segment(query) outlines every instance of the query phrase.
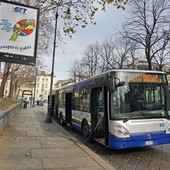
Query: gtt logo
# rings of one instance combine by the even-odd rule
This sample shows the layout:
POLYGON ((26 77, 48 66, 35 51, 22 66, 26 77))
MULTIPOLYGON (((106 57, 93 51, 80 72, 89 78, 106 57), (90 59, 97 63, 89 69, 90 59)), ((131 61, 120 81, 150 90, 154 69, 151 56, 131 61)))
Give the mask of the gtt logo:
POLYGON ((19 7, 15 7, 14 10, 14 12, 24 14, 26 13, 27 9, 19 7))

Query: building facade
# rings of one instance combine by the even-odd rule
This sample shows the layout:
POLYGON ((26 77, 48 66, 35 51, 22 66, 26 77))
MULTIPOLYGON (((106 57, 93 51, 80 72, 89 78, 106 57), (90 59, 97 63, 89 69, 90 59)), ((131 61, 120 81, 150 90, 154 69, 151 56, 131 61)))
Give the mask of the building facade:
MULTIPOLYGON (((51 74, 49 74, 44 71, 37 71, 36 81, 35 85, 36 83, 35 92, 35 101, 38 100, 46 101, 48 100, 48 96, 50 91, 51 79, 51 74)), ((55 79, 56 79, 55 75, 53 78, 53 82, 52 89, 54 89, 54 85, 56 81, 55 79)))

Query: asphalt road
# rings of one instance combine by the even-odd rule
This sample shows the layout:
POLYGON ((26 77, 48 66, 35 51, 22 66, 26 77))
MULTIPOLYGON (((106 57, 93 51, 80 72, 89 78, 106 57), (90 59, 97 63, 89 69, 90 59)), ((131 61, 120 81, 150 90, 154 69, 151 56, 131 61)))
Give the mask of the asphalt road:
MULTIPOLYGON (((83 144, 87 146, 93 151, 103 158, 105 160, 111 164, 115 169, 120 170, 170 170, 170 144, 155 146, 142 148, 138 148, 118 151, 109 149, 106 147, 94 141, 90 142, 88 142, 84 141, 81 135, 81 133, 75 130, 65 126, 62 127, 75 137, 80 140, 83 144)), ((35 106, 39 109, 45 114, 47 113, 47 104, 43 105, 45 106, 35 106)))

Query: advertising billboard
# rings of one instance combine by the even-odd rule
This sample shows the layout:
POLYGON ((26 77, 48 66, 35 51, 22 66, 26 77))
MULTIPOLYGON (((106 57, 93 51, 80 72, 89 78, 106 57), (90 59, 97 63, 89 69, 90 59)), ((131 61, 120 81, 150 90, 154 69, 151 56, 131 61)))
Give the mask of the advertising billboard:
POLYGON ((34 7, 28 6, 22 4, 0 0, 0 61, 16 63, 32 65, 35 65, 36 58, 38 30, 39 9, 34 7))

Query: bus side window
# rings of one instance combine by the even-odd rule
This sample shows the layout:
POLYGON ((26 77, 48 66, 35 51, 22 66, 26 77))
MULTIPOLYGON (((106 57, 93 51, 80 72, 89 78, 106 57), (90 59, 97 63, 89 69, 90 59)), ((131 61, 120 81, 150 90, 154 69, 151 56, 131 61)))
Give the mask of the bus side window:
POLYGON ((72 110, 75 110, 75 101, 74 94, 73 92, 72 104, 72 110))
POLYGON ((79 110, 79 91, 74 91, 73 96, 73 107, 74 109, 72 110, 79 110))
POLYGON ((59 107, 64 108, 65 106, 65 94, 64 93, 60 93, 59 96, 59 107))
POLYGON ((89 89, 88 88, 84 88, 80 90, 80 111, 88 112, 89 110, 89 89))
POLYGON ((73 104, 72 109, 78 111, 83 111, 88 112, 89 110, 89 90, 88 88, 84 88, 77 91, 74 91, 73 96, 73 104))

